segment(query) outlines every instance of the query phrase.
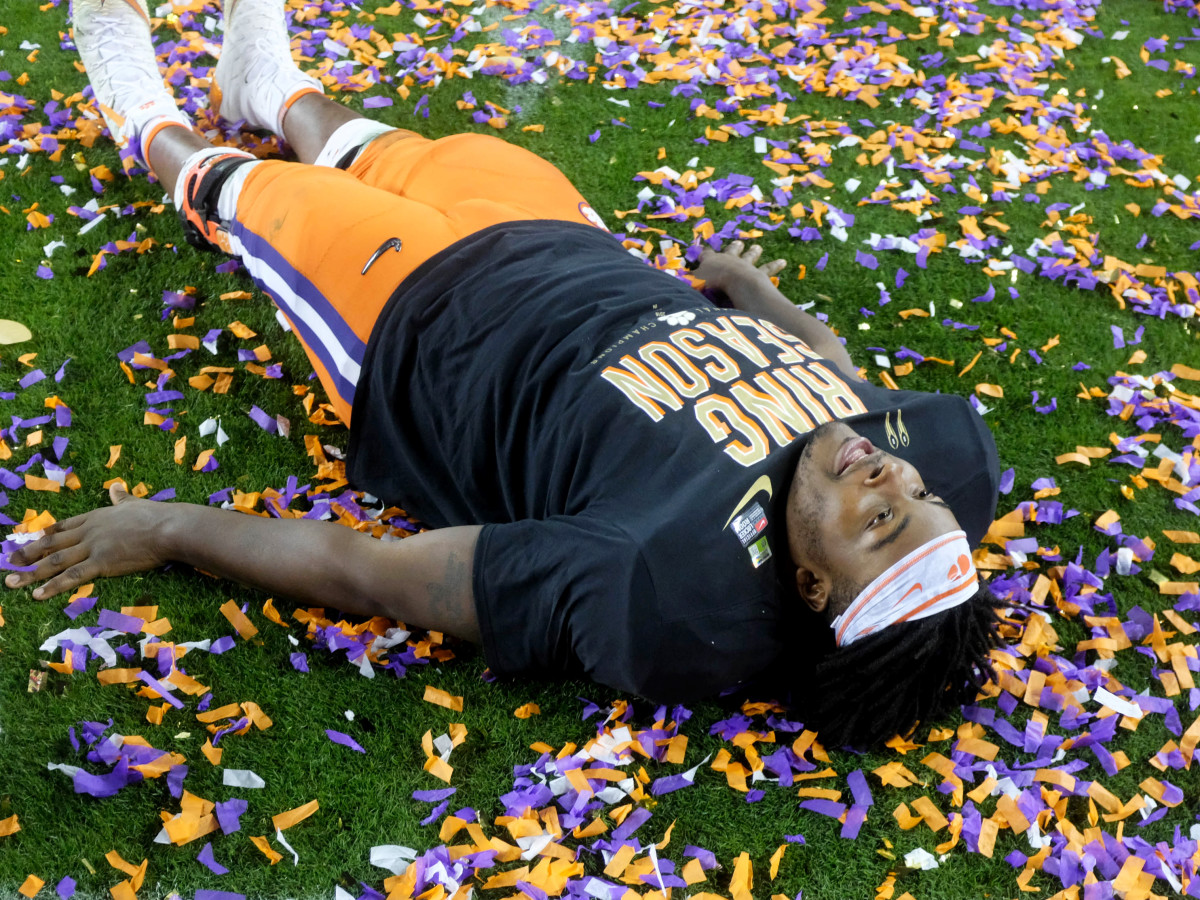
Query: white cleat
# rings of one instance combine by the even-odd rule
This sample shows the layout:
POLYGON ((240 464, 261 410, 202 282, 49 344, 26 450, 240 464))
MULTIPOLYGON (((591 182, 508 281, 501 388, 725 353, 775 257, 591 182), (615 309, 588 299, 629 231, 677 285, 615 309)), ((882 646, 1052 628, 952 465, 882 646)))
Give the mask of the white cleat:
POLYGON ((282 119, 289 106, 303 94, 313 92, 323 93, 321 82, 299 70, 292 58, 282 0, 224 0, 225 34, 221 55, 215 70, 210 95, 212 107, 222 117, 231 121, 244 120, 253 128, 270 130, 282 136, 282 119))
POLYGON ((153 119, 177 120, 182 124, 189 124, 164 82, 157 64, 150 33, 149 15, 144 0, 73 0, 72 20, 75 43, 90 81, 100 111, 114 139, 122 145, 133 142, 139 154, 142 150, 136 143, 144 124, 153 119))

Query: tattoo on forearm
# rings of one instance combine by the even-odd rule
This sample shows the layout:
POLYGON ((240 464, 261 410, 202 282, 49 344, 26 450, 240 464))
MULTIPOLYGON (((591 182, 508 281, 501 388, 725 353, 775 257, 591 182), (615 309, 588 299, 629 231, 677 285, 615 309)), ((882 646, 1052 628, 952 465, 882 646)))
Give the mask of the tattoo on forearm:
POLYGON ((445 572, 441 581, 427 582, 425 586, 427 594, 430 619, 426 626, 435 629, 444 629, 452 631, 463 624, 464 615, 463 610, 469 587, 469 565, 452 550, 447 557, 445 572))

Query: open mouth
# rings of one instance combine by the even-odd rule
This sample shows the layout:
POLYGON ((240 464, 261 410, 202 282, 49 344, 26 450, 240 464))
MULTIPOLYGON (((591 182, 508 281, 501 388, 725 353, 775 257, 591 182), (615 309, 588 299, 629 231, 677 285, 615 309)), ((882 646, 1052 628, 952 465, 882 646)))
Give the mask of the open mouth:
POLYGON ((875 452, 875 448, 866 437, 857 437, 847 441, 839 450, 835 462, 835 476, 839 477, 853 464, 875 452))

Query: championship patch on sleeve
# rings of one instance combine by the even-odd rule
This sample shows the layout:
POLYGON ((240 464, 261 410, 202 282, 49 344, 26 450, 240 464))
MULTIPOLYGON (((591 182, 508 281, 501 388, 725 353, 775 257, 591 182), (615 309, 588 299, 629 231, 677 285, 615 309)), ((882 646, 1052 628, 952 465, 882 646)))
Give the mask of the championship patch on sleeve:
POLYGON ((767 519, 760 504, 755 503, 743 513, 734 517, 729 527, 731 528, 744 547, 748 548, 751 561, 755 568, 759 567, 771 557, 771 552, 765 532, 767 525, 767 519))

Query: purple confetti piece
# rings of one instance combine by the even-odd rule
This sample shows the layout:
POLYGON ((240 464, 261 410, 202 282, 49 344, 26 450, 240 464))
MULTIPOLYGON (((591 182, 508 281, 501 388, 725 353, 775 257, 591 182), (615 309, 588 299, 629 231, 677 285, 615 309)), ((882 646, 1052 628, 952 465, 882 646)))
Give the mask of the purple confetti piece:
POLYGON ((153 690, 161 695, 164 700, 177 709, 182 709, 184 704, 171 691, 171 690, 144 670, 142 670, 137 677, 153 690))
POLYGON ((971 302, 977 303, 990 302, 995 298, 995 290, 994 285, 990 284, 984 294, 972 298, 971 302))
POLYGON ((423 802, 429 802, 433 803, 442 801, 452 796, 457 792, 457 788, 452 786, 444 789, 420 790, 413 791, 412 799, 423 802))
POLYGON ((621 824, 612 833, 611 839, 617 843, 625 841, 645 823, 652 815, 649 810, 639 807, 629 814, 621 824))
POLYGON ((248 810, 248 801, 240 798, 234 798, 227 801, 217 802, 214 811, 223 834, 231 834, 240 830, 240 817, 248 810))
POLYGON ((1011 492, 1015 482, 1015 468, 1010 467, 1002 473, 998 487, 998 493, 1006 495, 1011 492))
POLYGON ((420 824, 423 826, 431 823, 438 819, 447 809, 450 801, 446 800, 436 806, 425 819, 421 820, 420 824))
POLYGON ((275 419, 257 406, 254 404, 248 414, 251 419, 261 428, 271 434, 277 433, 278 429, 278 425, 275 419))
POLYGON ((359 745, 351 736, 335 730, 330 729, 326 729, 326 736, 333 742, 349 748, 357 752, 365 754, 366 750, 359 745))
POLYGON ((21 388, 25 389, 43 380, 48 376, 40 369, 34 369, 21 378, 18 383, 21 388))
POLYGON ((861 250, 856 250, 855 260, 859 265, 874 271, 878 268, 878 260, 873 254, 867 253, 861 250))
POLYGON ((211 842, 205 844, 196 859, 216 875, 223 875, 229 872, 227 868, 218 863, 215 859, 211 842))
POLYGON ((121 614, 108 609, 102 609, 99 614, 98 625, 103 628, 111 628, 129 634, 139 634, 146 623, 139 617, 121 614))
POLYGON ((63 611, 71 620, 75 620, 81 614, 88 611, 94 607, 97 601, 96 597, 82 597, 73 601, 66 606, 63 611))

